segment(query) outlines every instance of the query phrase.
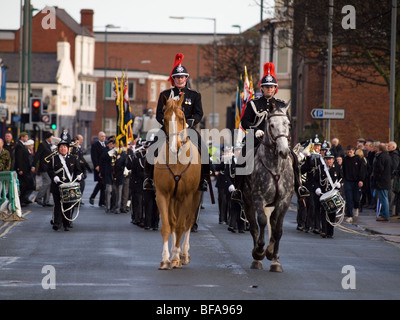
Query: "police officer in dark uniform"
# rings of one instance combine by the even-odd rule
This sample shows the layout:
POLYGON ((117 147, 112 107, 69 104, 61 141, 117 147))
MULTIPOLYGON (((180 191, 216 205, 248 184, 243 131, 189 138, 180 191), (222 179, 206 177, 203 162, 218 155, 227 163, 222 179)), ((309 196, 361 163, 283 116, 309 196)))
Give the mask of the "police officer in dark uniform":
MULTIPOLYGON (((186 68, 182 66, 183 54, 178 53, 175 58, 175 62, 169 80, 173 86, 171 89, 168 89, 160 93, 156 113, 156 119, 162 126, 161 130, 165 131, 164 118, 162 96, 164 96, 168 99, 170 98, 179 99, 183 93, 184 95, 184 101, 182 105, 186 120, 187 127, 197 133, 198 149, 200 154, 208 154, 208 148, 201 139, 200 135, 194 128, 201 120, 203 116, 203 111, 201 98, 201 94, 198 92, 189 88, 188 82, 189 74, 186 68)), ((207 181, 210 174, 210 168, 209 161, 206 163, 202 163, 201 178, 199 189, 202 191, 207 191, 207 181)), ((146 178, 144 182, 144 189, 153 189, 152 180, 153 166, 148 166, 148 162, 146 162, 145 173, 146 178)))
POLYGON ((219 223, 228 223, 228 207, 230 199, 230 194, 228 190, 229 186, 233 183, 229 176, 230 175, 226 172, 230 167, 229 162, 233 161, 231 153, 233 148, 229 146, 225 146, 223 154, 220 163, 215 165, 216 178, 216 182, 215 186, 218 190, 218 199, 219 219, 219 223))
MULTIPOLYGON (((262 96, 251 100, 247 103, 241 122, 242 128, 246 130, 253 129, 255 137, 254 142, 254 149, 258 146, 262 137, 264 134, 268 113, 272 112, 275 109, 286 107, 286 104, 283 100, 277 99, 273 96, 278 92, 278 85, 274 70, 275 68, 274 63, 265 63, 264 68, 264 74, 260 82, 262 96)), ((302 185, 297 155, 292 152, 293 165, 295 180, 295 190, 299 199, 310 195, 309 191, 302 185)), ((244 175, 237 175, 235 181, 235 190, 232 195, 233 200, 241 201, 241 189, 244 178, 244 175)), ((248 146, 244 145, 242 151, 242 156, 245 156, 248 146)))
POLYGON ((64 216, 62 212, 61 196, 60 194, 59 185, 63 183, 69 183, 75 180, 80 181, 82 178, 82 171, 76 156, 69 154, 70 140, 71 142, 69 135, 63 133, 60 141, 57 146, 58 153, 51 158, 48 167, 48 173, 52 182, 51 185, 50 190, 53 196, 54 204, 53 217, 51 223, 56 232, 62 225, 65 231, 69 231, 71 225, 68 219, 72 218, 74 208, 66 211, 64 216))

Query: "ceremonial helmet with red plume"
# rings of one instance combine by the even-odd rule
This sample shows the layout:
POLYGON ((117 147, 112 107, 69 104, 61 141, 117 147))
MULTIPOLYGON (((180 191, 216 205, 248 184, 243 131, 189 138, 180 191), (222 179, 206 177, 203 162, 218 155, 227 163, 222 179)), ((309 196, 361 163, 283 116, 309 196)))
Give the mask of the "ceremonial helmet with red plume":
POLYGON ((182 67, 182 61, 184 57, 185 56, 181 53, 177 53, 179 54, 176 54, 174 64, 169 78, 168 81, 170 81, 173 86, 174 84, 173 77, 181 75, 186 76, 187 76, 188 78, 189 74, 187 70, 183 65, 182 67))
POLYGON ((275 86, 276 88, 275 94, 276 93, 278 92, 278 84, 275 73, 275 68, 274 63, 268 63, 268 62, 264 64, 264 74, 259 83, 259 85, 264 86, 275 86))

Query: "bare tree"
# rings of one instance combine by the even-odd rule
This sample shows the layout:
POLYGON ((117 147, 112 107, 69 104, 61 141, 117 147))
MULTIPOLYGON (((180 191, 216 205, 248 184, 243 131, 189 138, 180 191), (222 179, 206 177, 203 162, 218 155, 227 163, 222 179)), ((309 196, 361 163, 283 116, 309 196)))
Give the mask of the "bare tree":
MULTIPOLYGON (((259 64, 259 47, 260 37, 258 32, 254 30, 250 30, 237 35, 230 35, 217 42, 217 59, 216 78, 217 82, 227 84, 220 91, 227 93, 234 93, 240 76, 244 74, 244 67, 247 66, 248 75, 253 77, 255 79, 259 79, 259 72, 258 68, 259 64)), ((207 82, 212 80, 212 75, 213 59, 212 59, 214 52, 213 45, 207 45, 202 47, 202 57, 207 60, 207 66, 208 70, 207 75, 200 80, 207 82)))

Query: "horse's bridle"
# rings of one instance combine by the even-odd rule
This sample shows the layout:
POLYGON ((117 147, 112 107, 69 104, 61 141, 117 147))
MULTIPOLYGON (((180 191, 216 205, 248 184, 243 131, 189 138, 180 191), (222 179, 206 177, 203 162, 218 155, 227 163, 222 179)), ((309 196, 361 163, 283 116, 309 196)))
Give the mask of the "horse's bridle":
MULTIPOLYGON (((187 136, 185 140, 184 137, 184 135, 186 127, 184 129, 178 132, 174 133, 168 133, 167 138, 168 143, 169 141, 169 137, 172 136, 181 136, 182 145, 184 145, 187 141, 187 136)), ((183 108, 181 107, 172 107, 173 111, 175 109, 181 110, 183 113, 183 117, 185 125, 186 125, 186 119, 183 108)))
POLYGON ((278 138, 284 137, 288 139, 288 140, 290 139, 290 135, 281 134, 276 136, 273 136, 271 131, 270 129, 270 125, 269 120, 273 117, 279 116, 283 116, 287 117, 287 115, 285 114, 269 114, 267 118, 267 126, 268 124, 267 130, 269 131, 269 135, 274 144, 278 138))

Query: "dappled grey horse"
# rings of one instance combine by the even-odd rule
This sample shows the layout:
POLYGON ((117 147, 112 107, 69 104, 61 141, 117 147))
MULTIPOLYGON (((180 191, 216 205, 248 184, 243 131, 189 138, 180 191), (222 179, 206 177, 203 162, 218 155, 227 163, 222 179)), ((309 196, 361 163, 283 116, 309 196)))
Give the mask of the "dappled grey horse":
POLYGON ((267 115, 266 126, 262 140, 255 152, 254 161, 254 169, 252 173, 245 178, 243 192, 244 210, 250 225, 250 231, 253 238, 254 246, 252 253, 254 260, 250 268, 258 269, 262 269, 262 261, 265 256, 272 261, 269 271, 282 272, 283 270, 279 260, 279 244, 281 237, 284 217, 289 207, 294 190, 294 182, 293 161, 289 147, 290 122, 287 116, 288 105, 287 107, 275 110, 267 115), (268 226, 269 244, 265 250, 265 227, 268 226))

